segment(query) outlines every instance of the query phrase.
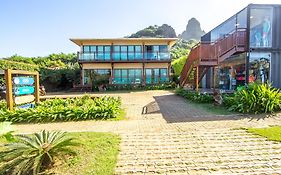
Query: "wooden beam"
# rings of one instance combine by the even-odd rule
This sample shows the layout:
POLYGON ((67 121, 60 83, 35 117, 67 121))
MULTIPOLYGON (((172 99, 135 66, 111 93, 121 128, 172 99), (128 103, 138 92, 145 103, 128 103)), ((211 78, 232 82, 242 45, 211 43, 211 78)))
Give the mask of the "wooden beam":
POLYGON ((33 72, 21 70, 10 70, 11 74, 15 74, 26 75, 33 75, 35 76, 39 73, 37 72, 33 72))
POLYGON ((12 90, 13 92, 12 85, 12 73, 10 72, 13 72, 9 69, 7 69, 6 71, 5 69, 5 74, 6 90, 6 95, 7 107, 9 110, 13 110, 13 99, 12 90))
POLYGON ((200 91, 199 90, 199 66, 196 66, 196 92, 200 91))
POLYGON ((38 103, 40 102, 40 94, 39 90, 40 92, 39 85, 40 87, 39 80, 39 74, 37 71, 34 78, 35 78, 35 95, 34 93, 35 98, 35 102, 38 103))

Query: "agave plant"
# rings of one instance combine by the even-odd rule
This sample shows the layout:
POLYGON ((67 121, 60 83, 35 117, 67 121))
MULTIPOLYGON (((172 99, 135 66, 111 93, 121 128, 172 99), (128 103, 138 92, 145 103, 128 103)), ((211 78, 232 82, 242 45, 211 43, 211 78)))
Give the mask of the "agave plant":
POLYGON ((78 144, 72 140, 74 138, 67 137, 65 132, 57 131, 50 132, 44 130, 31 136, 25 135, 18 135, 16 138, 17 141, 12 143, 6 144, 2 150, 0 150, 0 174, 13 174, 22 175, 31 174, 36 175, 51 167, 54 162, 54 158, 67 155, 68 153, 74 154, 72 147, 78 144))

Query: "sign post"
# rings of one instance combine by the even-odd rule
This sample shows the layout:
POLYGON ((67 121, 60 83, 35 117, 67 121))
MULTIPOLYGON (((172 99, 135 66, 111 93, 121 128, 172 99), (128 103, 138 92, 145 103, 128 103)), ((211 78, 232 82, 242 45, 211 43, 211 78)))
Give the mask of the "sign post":
POLYGON ((40 101, 39 90, 39 73, 37 72, 32 72, 20 70, 12 70, 8 69, 6 70, 5 71, 6 91, 6 96, 7 106, 9 110, 13 110, 16 104, 17 105, 22 105, 22 108, 32 107, 33 105, 29 103, 35 101, 36 103, 40 101))

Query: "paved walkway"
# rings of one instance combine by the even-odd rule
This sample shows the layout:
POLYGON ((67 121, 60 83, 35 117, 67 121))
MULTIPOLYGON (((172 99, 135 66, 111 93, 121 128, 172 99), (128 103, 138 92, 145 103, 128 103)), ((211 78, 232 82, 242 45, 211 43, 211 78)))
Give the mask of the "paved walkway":
MULTIPOLYGON (((121 148, 116 169, 116 174, 277 174, 281 174, 281 144, 267 141, 263 138, 252 135, 239 128, 244 127, 265 127, 271 125, 281 125, 281 117, 278 116, 264 119, 259 119, 240 116, 217 116, 198 109, 196 105, 187 103, 183 98, 179 97, 168 91, 148 91, 146 92, 118 93, 109 94, 112 96, 121 96, 124 106, 127 110, 127 114, 128 120, 120 121, 100 121, 96 122, 92 121, 74 122, 28 125, 17 125, 18 132, 25 133, 29 133, 45 129, 51 130, 82 131, 112 132, 120 134, 122 138, 121 148), (143 107, 145 107, 146 114, 142 115, 143 107)), ((102 94, 92 94, 95 95, 104 95, 102 94)))

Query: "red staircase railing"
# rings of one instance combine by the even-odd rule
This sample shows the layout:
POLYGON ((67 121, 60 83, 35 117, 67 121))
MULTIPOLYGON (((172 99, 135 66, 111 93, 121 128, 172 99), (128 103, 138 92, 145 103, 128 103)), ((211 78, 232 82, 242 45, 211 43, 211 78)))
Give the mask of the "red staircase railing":
POLYGON ((230 33, 223 38, 221 38, 214 42, 210 43, 199 43, 192 48, 185 64, 182 70, 180 78, 180 86, 184 86, 188 80, 189 76, 195 66, 199 69, 199 67, 203 67, 204 71, 199 71, 198 83, 200 82, 204 75, 201 75, 206 73, 208 69, 204 69, 204 67, 209 67, 215 66, 217 65, 225 59, 230 56, 238 52, 242 52, 246 51, 246 46, 247 42, 246 37, 246 29, 237 29, 233 32, 230 33))

